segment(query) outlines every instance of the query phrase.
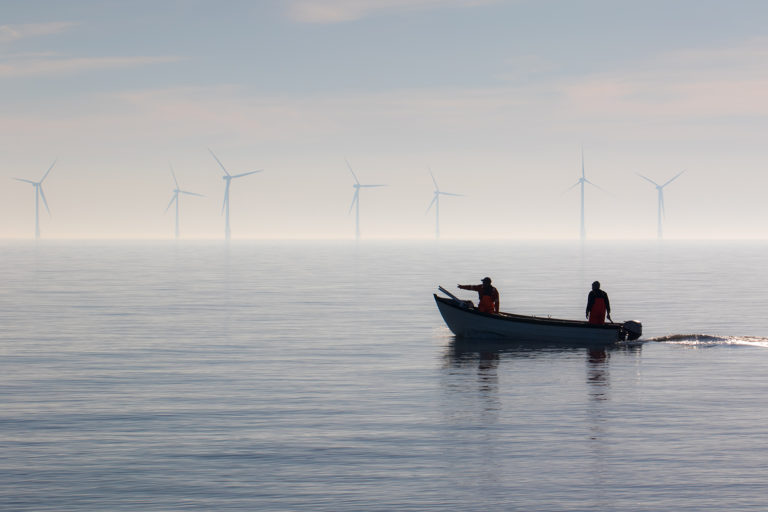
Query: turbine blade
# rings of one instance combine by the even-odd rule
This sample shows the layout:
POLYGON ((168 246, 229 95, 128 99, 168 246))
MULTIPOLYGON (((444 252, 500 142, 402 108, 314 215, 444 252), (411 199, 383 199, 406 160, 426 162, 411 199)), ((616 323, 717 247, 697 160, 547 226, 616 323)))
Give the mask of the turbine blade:
POLYGON ((662 218, 665 219, 666 219, 665 207, 664 201, 663 190, 660 194, 659 199, 660 204, 662 213, 662 218))
POLYGON ((348 214, 350 214, 357 200, 358 202, 359 198, 359 189, 356 189, 354 194, 353 197, 352 202, 349 209, 348 214))
POLYGON ((465 195, 463 194, 461 194, 451 193, 439 191, 438 193, 442 195, 460 197, 465 195))
POLYGON ((13 178, 16 180, 27 183, 35 185, 37 183, 31 180, 18 178, 13 178))
POLYGON ((676 179, 685 172, 687 171, 683 170, 672 178, 662 185, 661 186, 662 188, 666 186, 676 179))
POLYGON ((425 212, 425 214, 427 214, 438 199, 438 192, 435 192, 434 195, 433 199, 430 203, 428 207, 425 212))
POLYGON ((179 188, 179 184, 173 168, 171 164, 169 162, 169 166, 175 183, 177 189, 179 188))
POLYGON ((203 194, 195 193, 187 191, 182 190, 178 190, 179 193, 194 196, 205 197, 203 194))
POLYGON ((47 202, 42 186, 42 184, 39 184, 38 187, 40 195, 43 201, 43 203, 45 207, 49 214, 50 216, 50 210, 48 206, 47 202))
POLYGON ((256 171, 251 171, 243 173, 237 174, 238 175, 233 175, 232 178, 237 178, 249 175, 256 173, 262 172, 264 170, 254 170, 256 171))
POLYGON ((167 212, 174 202, 174 201, 178 200, 178 192, 175 192, 172 197, 165 210, 164 213, 168 213, 167 212))
POLYGON ((565 193, 571 190, 581 184, 581 180, 579 180, 573 185, 565 190, 563 193, 565 193))
POLYGON ((355 180, 356 184, 358 184, 359 186, 360 183, 351 166, 349 162, 345 158, 345 161, 349 169, 355 180))
POLYGON ((360 185, 358 186, 368 188, 379 187, 385 187, 388 185, 382 184, 374 184, 370 185, 360 185))
POLYGON ((213 157, 220 166, 225 173, 225 174, 229 176, 230 175, 229 173, 215 154, 209 147, 208 149, 209 151, 213 157))
POLYGON ((431 168, 429 168, 429 172, 435 187, 435 191, 439 191, 439 187, 433 174, 431 170, 431 168))
POLYGON ((655 186, 658 187, 659 185, 655 182, 649 178, 638 173, 635 173, 639 176, 647 181, 651 183, 655 186))
POLYGON ((40 182, 41 183, 47 178, 48 174, 49 174, 56 163, 57 161, 57 159, 56 158, 45 173, 40 182))
POLYGON ((584 182, 589 184, 593 186, 602 191, 605 191, 602 188, 585 178, 584 181, 584 182))

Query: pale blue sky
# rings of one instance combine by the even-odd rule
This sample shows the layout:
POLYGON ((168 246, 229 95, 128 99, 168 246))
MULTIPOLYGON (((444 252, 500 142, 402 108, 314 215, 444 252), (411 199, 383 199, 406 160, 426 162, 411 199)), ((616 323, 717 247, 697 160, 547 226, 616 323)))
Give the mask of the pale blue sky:
POLYGON ((174 187, 167 165, 172 162, 182 187, 207 197, 182 197, 182 238, 221 238, 223 184, 209 146, 231 171, 266 170, 232 183, 232 238, 353 238, 355 217, 346 214, 354 191, 344 159, 348 158, 362 182, 387 183, 388 188, 364 190, 361 199, 362 238, 432 238, 435 219, 424 212, 432 197, 431 166, 443 190, 467 194, 440 202, 443 238, 578 238, 578 191, 563 192, 580 177, 580 146, 584 144, 587 177, 605 190, 587 190, 588 238, 653 238, 656 234, 656 193, 636 172, 662 182, 684 169, 688 171, 666 190, 667 238, 768 238, 767 172, 768 100, 768 3, 755 1, 558 1, 466 0, 66 1, 4 0, 0 6, 0 172, 0 238, 30 238, 33 234, 33 187, 10 178, 39 179, 54 159, 60 159, 44 185, 53 216, 40 218, 43 238, 90 237, 170 238, 173 234, 173 212, 163 213, 174 187))

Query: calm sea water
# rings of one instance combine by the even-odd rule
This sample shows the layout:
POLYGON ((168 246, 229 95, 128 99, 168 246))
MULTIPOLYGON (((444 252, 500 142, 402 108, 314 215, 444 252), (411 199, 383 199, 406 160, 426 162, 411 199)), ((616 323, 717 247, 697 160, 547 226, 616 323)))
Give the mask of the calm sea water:
POLYGON ((0 246, 0 511, 165 511, 190 510, 329 511, 662 511, 766 510, 768 471, 768 279, 765 243, 587 243, 359 243, 183 243, 7 242, 0 246), (589 283, 598 278, 611 298, 614 320, 639 319, 644 323, 644 343, 598 351, 513 344, 474 344, 455 340, 440 318, 431 296, 438 284, 477 283, 485 274, 494 278, 504 311, 582 319, 589 283))

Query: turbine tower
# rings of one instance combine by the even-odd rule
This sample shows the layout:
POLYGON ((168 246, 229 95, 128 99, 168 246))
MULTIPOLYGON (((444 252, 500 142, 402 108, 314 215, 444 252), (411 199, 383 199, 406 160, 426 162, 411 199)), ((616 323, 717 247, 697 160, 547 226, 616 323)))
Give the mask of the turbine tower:
POLYGON ((225 238, 228 242, 231 238, 229 204, 229 192, 232 179, 240 178, 255 173, 262 172, 262 170, 251 171, 234 175, 230 174, 210 148, 209 151, 224 172, 222 178, 225 182, 225 191, 222 209, 222 213, 225 214, 225 238))
POLYGON ((179 237, 179 195, 182 194, 203 197, 203 195, 187 191, 180 189, 175 173, 171 165, 170 168, 174 181, 176 188, 174 189, 172 197, 165 211, 167 213, 168 209, 175 203, 175 237, 178 241, 179 237))
POLYGON ((348 161, 345 160, 350 171, 355 181, 353 187, 355 190, 348 214, 351 213, 353 206, 355 209, 355 239, 360 240, 359 215, 359 194, 361 188, 370 188, 387 186, 379 184, 367 185, 361 184, 348 161))
POLYGON ((662 217, 665 217, 663 189, 686 171, 684 170, 670 179, 662 185, 660 185, 654 181, 638 173, 638 176, 646 180, 655 186, 658 192, 658 228, 657 235, 658 239, 663 239, 662 221, 662 217))
POLYGON ((435 206, 436 225, 435 238, 439 240, 440 234, 440 218, 439 220, 440 197, 441 195, 448 196, 462 196, 462 194, 458 194, 445 192, 441 191, 430 168, 429 172, 435 187, 434 191, 433 198, 426 211, 428 213, 432 206, 435 206))
POLYGON ((16 178, 15 179, 22 182, 28 183, 33 185, 35 196, 35 238, 36 240, 40 238, 39 216, 39 202, 41 197, 44 205, 50 216, 50 211, 42 186, 42 184, 56 163, 56 159, 54 161, 40 180, 36 182, 28 179, 16 178))
POLYGON ((584 156, 583 147, 582 148, 582 154, 581 163, 582 177, 572 186, 566 191, 568 191, 580 185, 581 200, 580 223, 580 238, 582 241, 586 239, 585 220, 585 193, 584 195, 585 184, 591 185, 601 190, 601 188, 585 178, 584 156))

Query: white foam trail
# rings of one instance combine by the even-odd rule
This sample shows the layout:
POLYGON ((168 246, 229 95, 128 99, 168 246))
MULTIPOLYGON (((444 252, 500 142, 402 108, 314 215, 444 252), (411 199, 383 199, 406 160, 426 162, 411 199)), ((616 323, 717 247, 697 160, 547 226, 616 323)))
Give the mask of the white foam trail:
POLYGON ((705 345, 709 346, 724 345, 735 345, 756 346, 768 348, 768 338, 763 337, 743 336, 718 336, 702 334, 677 334, 652 338, 647 341, 666 342, 687 345, 705 345))

